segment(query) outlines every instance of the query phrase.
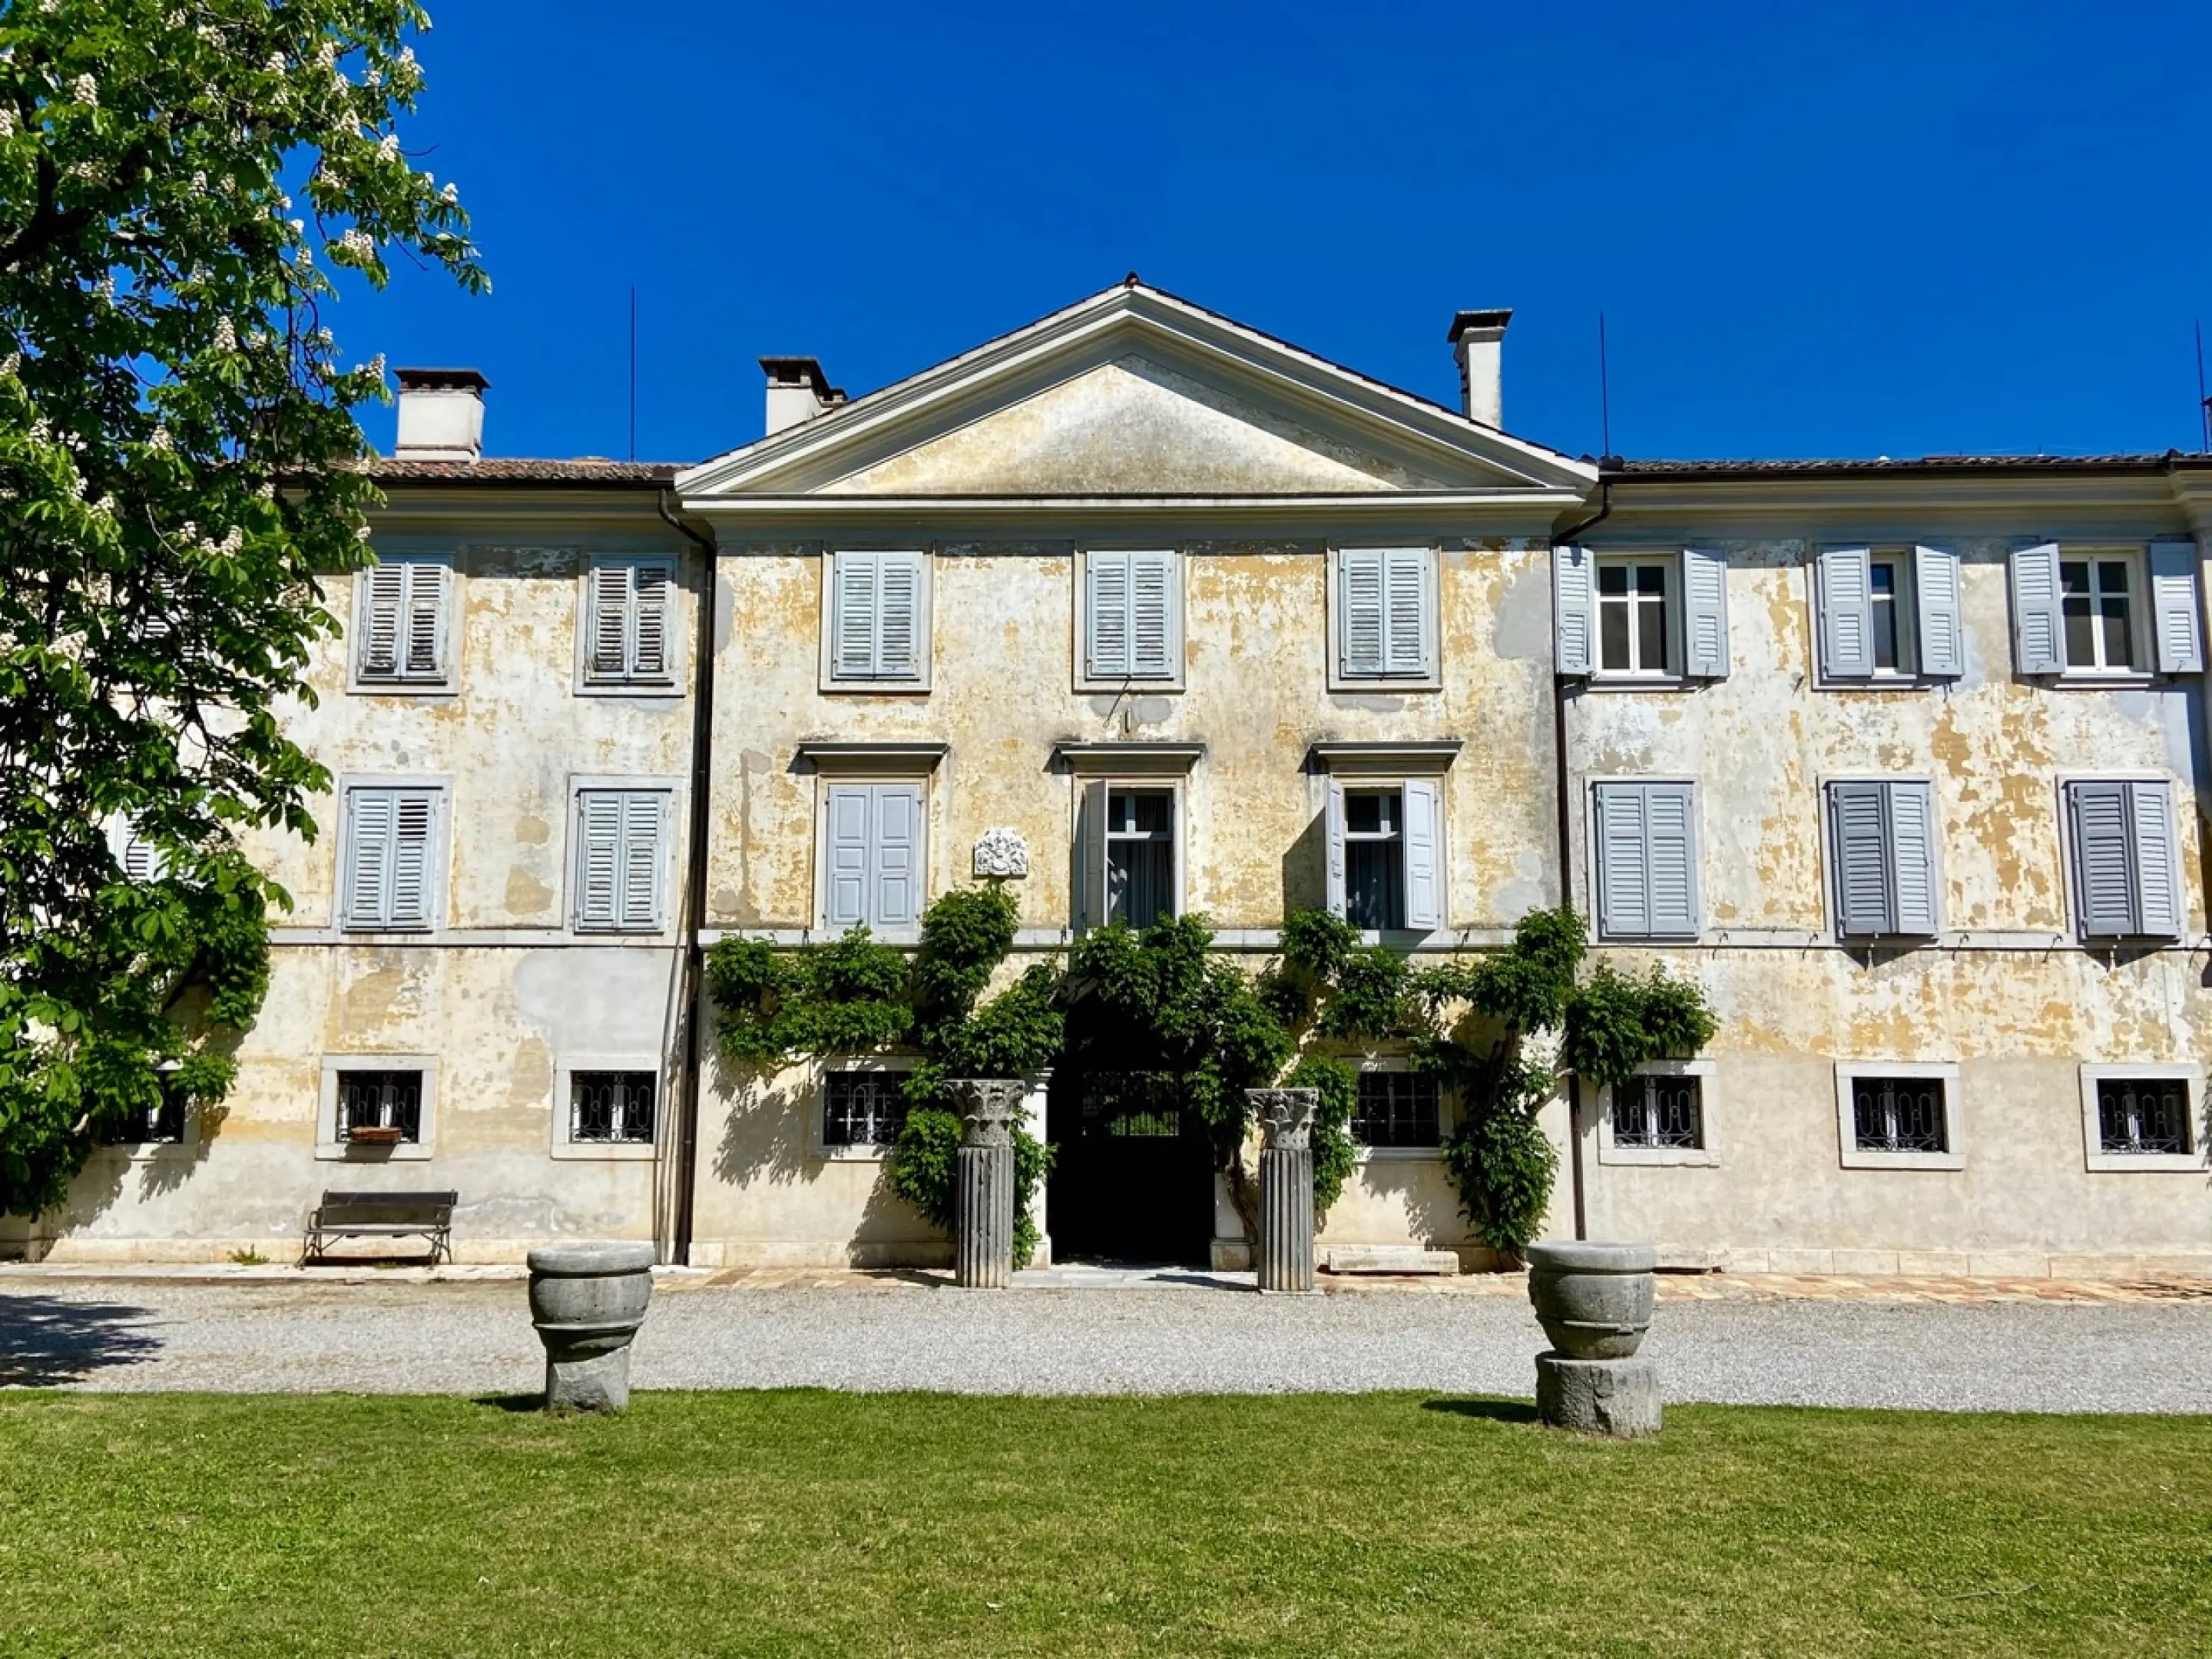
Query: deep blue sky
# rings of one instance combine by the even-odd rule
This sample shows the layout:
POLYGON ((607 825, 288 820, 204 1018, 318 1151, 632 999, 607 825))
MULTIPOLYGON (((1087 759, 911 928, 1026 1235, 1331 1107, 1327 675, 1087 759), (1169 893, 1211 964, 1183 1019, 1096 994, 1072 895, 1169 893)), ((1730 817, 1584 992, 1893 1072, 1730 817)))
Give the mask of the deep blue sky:
POLYGON ((472 301, 418 276, 341 307, 342 343, 401 364, 475 365, 492 379, 486 447, 501 455, 626 453, 628 290, 639 289, 639 456, 692 460, 759 435, 761 353, 809 353, 858 395, 1138 271, 1147 280, 1358 369, 1449 403, 1457 387, 1443 329, 1454 308, 1510 305, 1504 404, 1510 429, 1577 454, 1600 449, 1596 315, 1608 318, 1613 447, 1638 456, 1847 455, 2197 447, 2192 323, 2212 308, 2212 220, 2205 184, 2212 7, 2040 4, 1458 6, 1184 3, 1160 8, 806 3, 431 2, 437 27, 417 46, 431 80, 406 142, 470 205, 495 293, 472 301))

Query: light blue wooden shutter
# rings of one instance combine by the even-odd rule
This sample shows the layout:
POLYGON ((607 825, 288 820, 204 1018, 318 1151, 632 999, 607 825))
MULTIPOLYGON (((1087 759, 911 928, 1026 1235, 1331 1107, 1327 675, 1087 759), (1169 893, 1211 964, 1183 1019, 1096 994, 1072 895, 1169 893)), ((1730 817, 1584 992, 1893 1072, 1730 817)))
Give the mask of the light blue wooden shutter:
POLYGON ((618 796, 622 811, 620 874, 617 897, 617 924, 625 929, 653 930, 660 927, 663 856, 662 841, 665 798, 657 792, 635 791, 618 796))
POLYGON ((580 928, 611 928, 618 925, 623 856, 623 797, 612 791, 588 791, 578 796, 578 846, 576 872, 576 926, 580 928))
POLYGON ((430 890, 436 799, 432 791, 397 792, 392 870, 386 925, 396 928, 427 927, 430 921, 432 896, 430 890))
POLYGON ((2204 670, 2199 591, 2199 554, 2194 540, 2160 540, 2149 544, 2148 557, 2156 668, 2165 673, 2199 673, 2204 670))
POLYGON ((827 790, 824 920, 826 927, 842 931, 866 922, 871 874, 870 844, 873 806, 872 788, 865 785, 831 785, 827 790))
POLYGON ((361 611, 362 636, 359 672, 365 677, 391 677, 400 670, 400 646, 407 586, 406 566, 397 562, 381 562, 364 571, 359 579, 364 585, 365 595, 361 611))
POLYGON ((1891 881, 1893 865, 1886 803, 1887 786, 1877 780, 1833 782, 1829 786, 1832 849, 1836 865, 1837 932, 1848 936, 1882 936, 1893 931, 1891 881))
POLYGON ((2015 548, 2010 560, 2016 672, 2025 675, 2056 675, 2065 669, 2063 617, 2058 568, 2058 544, 2051 541, 2015 548))
POLYGON ((1596 786, 1598 867, 1598 919, 1601 932, 1608 938, 1642 938, 1651 933, 1646 848, 1648 836, 1645 791, 1641 785, 1606 784, 1596 786))
POLYGON ((1646 889, 1649 902, 1648 932, 1657 937, 1694 937, 1699 929, 1694 787, 1686 782, 1654 782, 1643 785, 1646 831, 1646 889))
POLYGON ((878 930, 912 928, 917 925, 921 909, 922 832, 921 789, 915 785, 874 785, 873 901, 869 922, 878 930))
POLYGON ((1442 792, 1437 782, 1409 780, 1403 786, 1406 924, 1409 930, 1433 931, 1443 926, 1444 853, 1442 832, 1442 792))
POLYGON ((1341 918, 1346 910, 1346 802, 1343 785, 1334 777, 1328 780, 1324 812, 1325 905, 1331 913, 1341 918))
POLYGON ((1080 930, 1106 926, 1109 908, 1108 878, 1109 851, 1107 829, 1109 785, 1102 780, 1083 782, 1079 797, 1074 854, 1076 926, 1080 930))
POLYGON ((162 874, 162 862, 155 847, 131 820, 125 819, 115 824, 111 837, 112 848, 125 880, 131 883, 149 882, 162 874))
POLYGON ((1890 838, 1893 857, 1892 878, 1893 908, 1888 931, 1899 935, 1930 936, 1938 931, 1936 850, 1936 830, 1932 784, 1923 781, 1897 781, 1887 785, 1890 838))
POLYGON ((2137 781, 2129 784, 2134 842, 2137 899, 2136 929, 2143 936, 2171 937, 2180 933, 2182 918, 2180 873, 2170 787, 2164 782, 2137 781))
POLYGON ((1124 552, 1093 552, 1086 555, 1086 678, 1103 679, 1125 678, 1130 672, 1131 611, 1130 598, 1130 555, 1124 552))
POLYGON ((1929 678, 1957 678, 1965 672, 1963 601, 1960 557, 1955 549, 1920 544, 1913 550, 1918 673, 1929 678))
POLYGON ((1428 674, 1430 666, 1429 642, 1436 632, 1431 606, 1430 556, 1427 549, 1391 549, 1382 551, 1386 612, 1385 641, 1385 672, 1391 676, 1418 677, 1428 674))
POLYGON ((878 568, 881 554, 842 551, 834 556, 832 669, 833 678, 858 679, 875 677, 877 666, 878 568))
POLYGON ((923 633, 922 602, 923 578, 921 554, 908 550, 878 555, 878 631, 875 673, 884 678, 918 678, 923 633))
POLYGON ((1874 673, 1870 573, 1871 549, 1864 546, 1835 546, 1822 549, 1818 558, 1818 594, 1822 674, 1829 679, 1864 678, 1874 673))
POLYGON ((1141 678, 1171 678, 1181 642, 1175 598, 1176 555, 1167 551, 1145 551, 1128 555, 1130 602, 1129 673, 1141 678))
POLYGON ((1377 549, 1346 549, 1339 556, 1340 602, 1340 672, 1346 677, 1378 677, 1386 672, 1386 607, 1383 554, 1377 549))
POLYGON ((447 627, 449 572, 444 562, 415 559, 404 565, 407 595, 404 618, 405 674, 409 678, 434 679, 443 677, 447 627))
POLYGON ((1565 546, 1554 549, 1553 556, 1555 635, 1555 670, 1561 676, 1584 677, 1594 672, 1596 631, 1595 557, 1587 548, 1565 546))
POLYGON ((600 563, 591 569, 588 592, 589 600, 587 677, 595 680, 620 680, 626 669, 631 571, 626 565, 600 563))
POLYGON ((649 681, 666 678, 669 672, 668 630, 671 598, 673 591, 673 569, 665 562, 652 562, 635 565, 631 570, 631 603, 627 672, 634 678, 649 681))
POLYGON ((396 811, 396 793, 388 790, 356 789, 347 792, 348 817, 345 851, 346 866, 341 882, 343 915, 349 925, 358 927, 375 927, 382 922, 392 858, 396 811))
POLYGON ((1685 548, 1681 562, 1686 676, 1709 679, 1726 678, 1729 665, 1727 600, 1727 562, 1725 554, 1714 549, 1685 548))
POLYGON ((2124 781, 2086 781, 2069 785, 2081 931, 2085 937, 2131 938, 2141 931, 2135 854, 2136 807, 2130 784, 2124 781))

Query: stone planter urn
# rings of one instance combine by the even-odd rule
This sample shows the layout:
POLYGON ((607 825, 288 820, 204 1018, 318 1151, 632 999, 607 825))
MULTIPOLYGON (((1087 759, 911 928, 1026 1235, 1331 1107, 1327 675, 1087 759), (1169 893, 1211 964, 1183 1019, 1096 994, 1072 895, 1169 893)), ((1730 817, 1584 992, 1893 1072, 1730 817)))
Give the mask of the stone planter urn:
POLYGON ((568 1243, 538 1247, 529 1251, 529 1298, 533 1322, 546 1352, 546 1407, 553 1410, 611 1412, 625 1409, 629 1401, 629 1348, 643 1320, 650 1297, 656 1249, 651 1243, 568 1243))
POLYGON ((1659 1431, 1662 1406, 1654 1364, 1636 1356, 1653 1313, 1656 1249, 1649 1244, 1565 1241, 1534 1243, 1528 1248, 1530 1300, 1553 1350, 1536 1358, 1539 1415, 1548 1424, 1611 1437, 1635 1437, 1659 1431))
POLYGON ((1011 1283, 1016 1199, 1013 1129, 1022 1113, 1027 1086, 1020 1079, 951 1079, 947 1085, 963 1123, 963 1138, 955 1157, 955 1283, 963 1288, 1004 1288, 1011 1283))
POLYGON ((1310 1133, 1320 1092, 1311 1088, 1248 1090, 1248 1099, 1264 1136, 1260 1158, 1259 1237, 1255 1262, 1257 1288, 1263 1293, 1313 1293, 1316 1288, 1310 1133))

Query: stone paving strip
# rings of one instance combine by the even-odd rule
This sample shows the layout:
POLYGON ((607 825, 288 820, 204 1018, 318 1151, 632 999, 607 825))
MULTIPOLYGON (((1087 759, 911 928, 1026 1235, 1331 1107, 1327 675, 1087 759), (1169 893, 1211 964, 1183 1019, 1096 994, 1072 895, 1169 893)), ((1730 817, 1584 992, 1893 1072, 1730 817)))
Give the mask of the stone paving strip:
MULTIPOLYGON (((957 1292, 940 1272, 665 1271, 633 1353, 638 1389, 795 1387, 1022 1393, 1286 1392, 1403 1389, 1528 1397, 1540 1340, 1517 1274, 1433 1280, 1330 1279, 1320 1296, 1259 1297, 1248 1273, 1059 1268, 1030 1277, 1014 1292, 957 1292)), ((2212 1413, 2212 1283, 1901 1280, 1668 1275, 1646 1353, 1659 1361, 1670 1400, 1963 1410, 2212 1413)), ((543 1364, 515 1269, 132 1269, 0 1268, 0 1385, 133 1390, 443 1392, 521 1395, 542 1387, 543 1364)))

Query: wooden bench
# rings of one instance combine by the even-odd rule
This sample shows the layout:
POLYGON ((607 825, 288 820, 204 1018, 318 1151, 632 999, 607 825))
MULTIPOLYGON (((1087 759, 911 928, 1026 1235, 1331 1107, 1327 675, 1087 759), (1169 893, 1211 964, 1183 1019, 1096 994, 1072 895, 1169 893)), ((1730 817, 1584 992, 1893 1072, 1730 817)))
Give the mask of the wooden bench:
POLYGON ((430 1263, 451 1257, 450 1231, 452 1213, 459 1198, 457 1191, 325 1191, 309 1220, 307 1254, 309 1258, 323 1256, 332 1239, 420 1236, 430 1242, 430 1263))

